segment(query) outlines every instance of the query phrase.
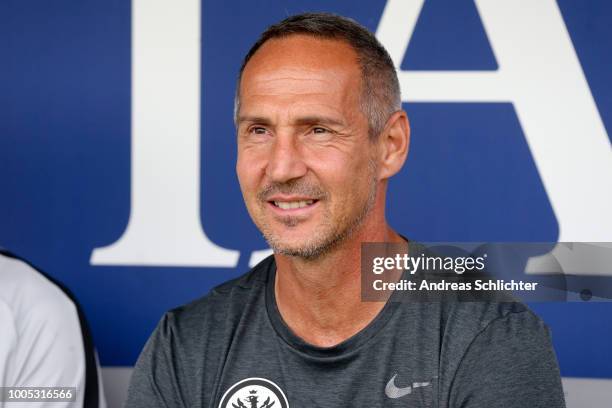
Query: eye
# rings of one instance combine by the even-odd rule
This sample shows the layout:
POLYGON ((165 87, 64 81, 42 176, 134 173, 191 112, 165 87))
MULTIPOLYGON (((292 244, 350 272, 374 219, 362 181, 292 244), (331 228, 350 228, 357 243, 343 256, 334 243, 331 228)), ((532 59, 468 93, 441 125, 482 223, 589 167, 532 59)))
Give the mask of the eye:
POLYGON ((264 135, 267 133, 267 129, 263 127, 258 126, 254 126, 248 129, 248 133, 256 135, 264 135))
POLYGON ((322 127, 315 127, 311 129, 314 134, 323 134, 331 132, 327 129, 322 127))

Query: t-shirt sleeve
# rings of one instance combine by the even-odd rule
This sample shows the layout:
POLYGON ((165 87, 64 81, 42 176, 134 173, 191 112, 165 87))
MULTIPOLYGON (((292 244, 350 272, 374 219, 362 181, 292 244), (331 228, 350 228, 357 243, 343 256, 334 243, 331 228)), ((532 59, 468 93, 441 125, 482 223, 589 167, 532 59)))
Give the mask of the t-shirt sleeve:
POLYGON ((176 351, 173 347, 174 333, 173 317, 172 313, 166 313, 148 340, 136 363, 131 379, 125 408, 164 408, 187 407, 186 400, 177 381, 179 374, 178 359, 176 355, 176 351))
POLYGON ((558 364, 552 345, 548 329, 540 319, 528 310, 496 319, 477 335, 466 352, 458 368, 451 387, 449 399, 451 407, 472 408, 525 408, 556 408, 565 406, 558 364))

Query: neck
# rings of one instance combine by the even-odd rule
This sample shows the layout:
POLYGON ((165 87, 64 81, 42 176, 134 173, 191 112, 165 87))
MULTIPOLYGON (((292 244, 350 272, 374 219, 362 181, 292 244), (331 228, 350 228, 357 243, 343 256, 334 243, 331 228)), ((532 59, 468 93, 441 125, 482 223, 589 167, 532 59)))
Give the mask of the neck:
POLYGON ((350 236, 327 253, 313 260, 275 254, 277 268, 275 291, 278 308, 286 324, 301 338, 311 344, 323 347, 331 347, 349 338, 367 326, 376 316, 384 306, 384 302, 361 302, 360 254, 362 242, 403 242, 402 238, 385 223, 384 216, 380 220, 372 219, 367 221, 350 236))

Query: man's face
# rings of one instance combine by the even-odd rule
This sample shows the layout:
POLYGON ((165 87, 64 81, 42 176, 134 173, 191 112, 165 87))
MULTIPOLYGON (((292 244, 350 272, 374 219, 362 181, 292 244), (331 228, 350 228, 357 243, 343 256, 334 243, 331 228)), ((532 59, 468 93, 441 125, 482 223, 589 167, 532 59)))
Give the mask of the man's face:
POLYGON ((377 182, 375 152, 377 147, 368 140, 368 123, 360 108, 361 74, 355 51, 345 42, 295 35, 266 42, 251 59, 244 70, 240 87, 240 109, 238 113, 238 145, 237 174, 248 211, 270 245, 277 253, 311 258, 320 255, 351 234, 367 216, 375 201, 377 182))

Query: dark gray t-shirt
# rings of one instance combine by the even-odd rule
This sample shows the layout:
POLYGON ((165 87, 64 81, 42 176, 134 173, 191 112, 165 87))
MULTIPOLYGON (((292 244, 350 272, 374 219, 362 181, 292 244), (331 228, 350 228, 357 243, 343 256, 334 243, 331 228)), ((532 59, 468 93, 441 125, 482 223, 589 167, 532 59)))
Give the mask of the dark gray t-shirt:
POLYGON ((556 408, 565 406, 558 367, 547 328, 541 320, 520 303, 451 302, 413 303, 388 302, 374 320, 364 329, 344 342, 329 348, 316 347, 303 341, 287 327, 277 309, 274 294, 275 261, 270 256, 244 276, 214 288, 207 296, 165 314, 140 355, 133 374, 126 408, 185 407, 261 408, 304 407, 504 407, 556 408))

